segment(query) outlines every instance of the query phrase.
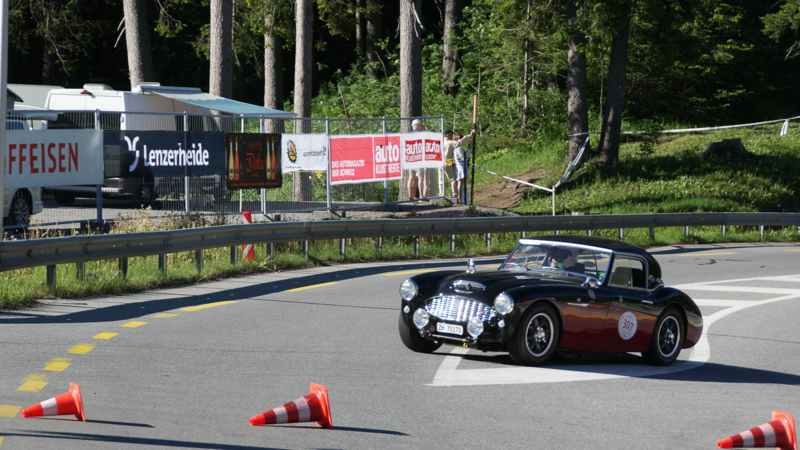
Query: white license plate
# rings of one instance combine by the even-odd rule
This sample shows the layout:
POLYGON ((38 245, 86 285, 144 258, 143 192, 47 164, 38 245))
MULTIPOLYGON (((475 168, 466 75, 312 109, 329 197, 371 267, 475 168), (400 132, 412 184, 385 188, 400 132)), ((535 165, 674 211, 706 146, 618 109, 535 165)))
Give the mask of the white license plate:
POLYGON ((463 327, 459 325, 449 324, 448 323, 438 322, 437 325, 437 331, 441 333, 460 335, 464 334, 463 333, 463 327))

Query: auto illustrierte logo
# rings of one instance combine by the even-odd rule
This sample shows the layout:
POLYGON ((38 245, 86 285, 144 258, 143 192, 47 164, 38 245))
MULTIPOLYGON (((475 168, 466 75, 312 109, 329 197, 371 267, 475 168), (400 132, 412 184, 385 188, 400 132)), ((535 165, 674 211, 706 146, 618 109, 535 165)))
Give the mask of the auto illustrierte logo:
POLYGON ((293 141, 289 140, 287 144, 287 156, 292 163, 296 163, 297 159, 297 149, 293 141))

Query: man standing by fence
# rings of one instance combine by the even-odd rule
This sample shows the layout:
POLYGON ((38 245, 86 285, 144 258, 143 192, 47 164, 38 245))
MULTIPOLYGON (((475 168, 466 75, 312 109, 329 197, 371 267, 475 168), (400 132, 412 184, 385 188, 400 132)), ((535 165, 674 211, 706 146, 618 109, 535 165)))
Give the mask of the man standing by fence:
POLYGON ((477 133, 474 129, 469 134, 458 140, 453 139, 453 131, 449 129, 444 131, 445 138, 443 148, 444 172, 450 184, 452 198, 458 198, 456 182, 455 159, 455 149, 463 145, 469 139, 477 133))

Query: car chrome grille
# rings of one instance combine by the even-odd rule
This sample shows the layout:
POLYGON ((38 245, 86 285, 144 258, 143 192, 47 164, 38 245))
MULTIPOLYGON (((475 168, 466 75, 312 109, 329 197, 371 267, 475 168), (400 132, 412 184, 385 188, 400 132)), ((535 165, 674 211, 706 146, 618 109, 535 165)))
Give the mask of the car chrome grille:
POLYGON ((467 298, 456 296, 441 296, 432 298, 427 303, 426 308, 427 312, 441 320, 460 322, 467 322, 474 317, 481 317, 483 322, 487 322, 496 315, 494 308, 480 302, 467 298))

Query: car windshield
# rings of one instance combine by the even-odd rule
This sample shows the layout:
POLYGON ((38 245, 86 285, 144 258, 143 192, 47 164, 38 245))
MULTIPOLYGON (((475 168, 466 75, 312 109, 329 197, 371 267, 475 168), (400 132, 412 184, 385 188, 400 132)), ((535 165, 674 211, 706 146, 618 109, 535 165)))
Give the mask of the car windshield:
POLYGON ((605 278, 610 260, 611 252, 591 247, 562 243, 537 241, 532 244, 520 243, 501 266, 499 270, 520 271, 539 270, 564 272, 584 276, 589 276, 597 279, 600 284, 605 278))

